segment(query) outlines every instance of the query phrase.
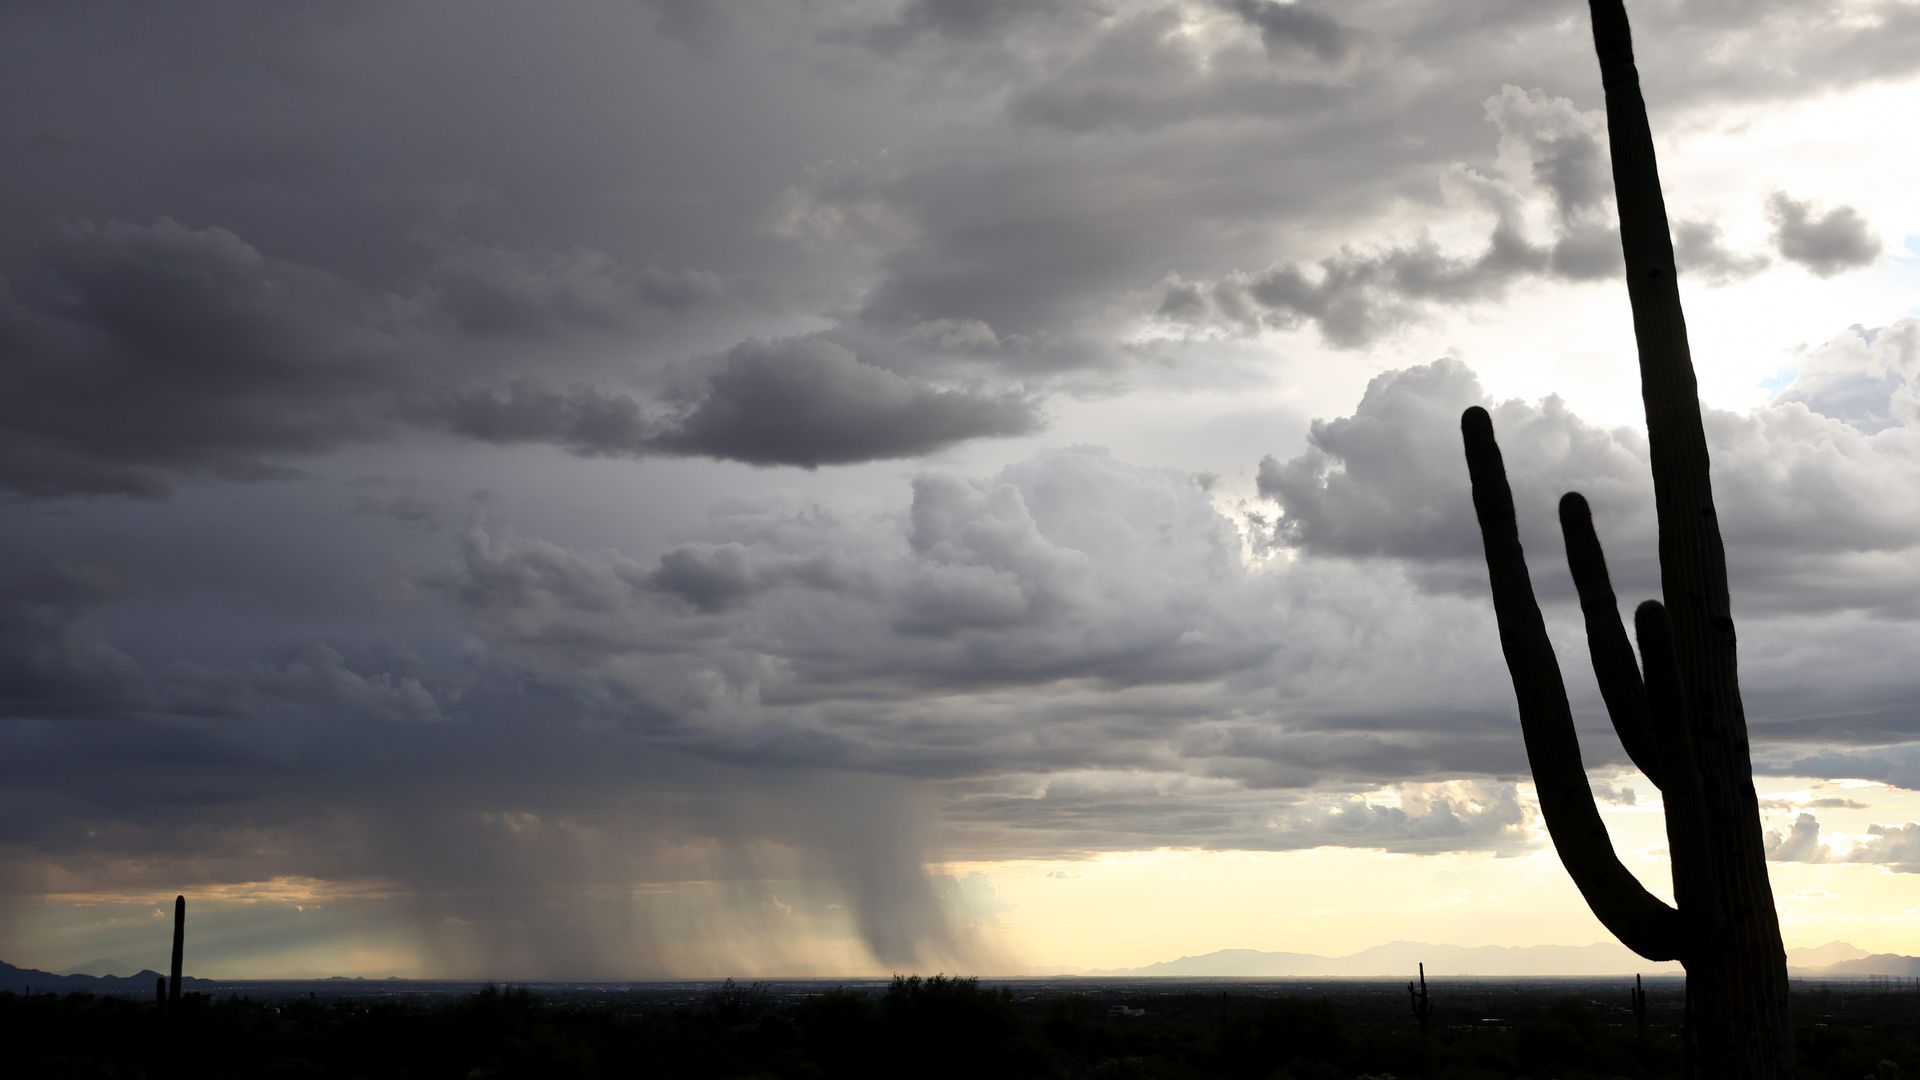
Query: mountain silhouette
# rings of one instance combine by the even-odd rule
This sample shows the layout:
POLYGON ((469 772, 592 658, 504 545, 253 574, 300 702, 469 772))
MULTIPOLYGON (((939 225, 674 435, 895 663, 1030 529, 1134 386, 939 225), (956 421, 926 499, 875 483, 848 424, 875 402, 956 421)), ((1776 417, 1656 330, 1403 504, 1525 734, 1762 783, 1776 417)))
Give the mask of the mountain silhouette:
MULTIPOLYGON (((98 976, 83 974, 60 975, 35 969, 18 967, 0 960, 0 992, 24 993, 30 990, 35 993, 50 992, 64 993, 85 992, 110 995, 153 995, 160 973, 146 968, 130 976, 98 976)), ((188 976, 183 978, 182 990, 204 989, 211 985, 208 981, 188 976)))
MULTIPOLYGON (((1613 941, 1583 946, 1464 946, 1397 941, 1340 957, 1231 948, 1132 968, 1088 972, 1093 976, 1138 977, 1399 977, 1424 962, 1429 975, 1462 976, 1555 976, 1578 977, 1634 974, 1681 974, 1679 964, 1648 962, 1613 941)), ((1920 976, 1920 958, 1889 954, 1871 955, 1849 944, 1835 942, 1813 948, 1789 950, 1789 966, 1796 976, 1850 978, 1873 975, 1920 976)))

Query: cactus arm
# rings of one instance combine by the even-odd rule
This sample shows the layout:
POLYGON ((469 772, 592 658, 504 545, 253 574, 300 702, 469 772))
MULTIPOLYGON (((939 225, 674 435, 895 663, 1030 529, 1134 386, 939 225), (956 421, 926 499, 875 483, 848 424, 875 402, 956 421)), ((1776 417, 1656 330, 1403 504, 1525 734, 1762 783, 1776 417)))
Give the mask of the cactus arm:
POLYGON ((1584 496, 1570 492, 1562 498, 1559 509, 1569 567, 1580 598, 1593 668, 1612 723, 1631 761, 1658 787, 1664 787, 1662 767, 1648 717, 1645 687, 1620 616, 1599 540, 1593 528, 1590 510, 1584 496))
POLYGON ((1511 493, 1487 411, 1475 406, 1464 413, 1462 427, 1475 507, 1482 534, 1502 647, 1514 685, 1528 758, 1548 830, 1558 854, 1594 914, 1626 946, 1652 961, 1675 959, 1682 937, 1678 912, 1648 892, 1618 860, 1594 801, 1581 759, 1563 682, 1528 575, 1519 538, 1511 493))
POLYGON ((1715 862, 1709 849, 1713 841, 1696 749, 1697 716, 1691 716, 1674 649, 1670 617, 1661 602, 1648 600, 1635 609, 1634 623, 1646 676, 1646 689, 1652 726, 1659 742, 1662 761, 1675 781, 1663 794, 1676 902, 1687 914, 1690 940, 1713 936, 1720 924, 1718 899, 1710 877, 1715 862))

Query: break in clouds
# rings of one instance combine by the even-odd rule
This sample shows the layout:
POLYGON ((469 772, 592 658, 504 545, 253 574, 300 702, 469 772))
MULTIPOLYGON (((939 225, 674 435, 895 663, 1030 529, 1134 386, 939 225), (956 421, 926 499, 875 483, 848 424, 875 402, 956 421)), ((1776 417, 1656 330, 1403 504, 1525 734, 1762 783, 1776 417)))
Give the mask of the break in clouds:
MULTIPOLYGON (((1598 84, 1566 14, 1538 4, 1171 2, 607 3, 551 12, 504 4, 129 9, 107 23, 55 4, 0 12, 0 447, 0 933, 12 937, 40 904, 273 887, 312 906, 304 923, 237 915, 207 955, 260 955, 384 926, 435 972, 562 976, 991 965, 992 882, 930 866, 1169 847, 1519 853, 1539 843, 1457 441, 1462 408, 1492 408, 1593 769, 1619 802, 1634 796, 1590 683, 1552 516, 1562 490, 1587 494, 1624 603, 1657 591, 1645 438, 1558 399, 1496 396, 1480 356, 1409 353, 1410 333, 1500 312, 1529 290, 1605 296, 1620 273, 1598 84), (1365 390, 1304 414, 1276 405, 1227 453, 1238 474, 1131 433, 1121 419, 1217 394, 1314 401, 1334 368, 1365 390)), ((1914 688, 1920 326, 1867 314, 1801 350, 1769 404, 1706 415, 1741 624, 1748 709, 1762 771, 1920 787, 1914 688)), ((1913 77, 1920 18, 1900 4, 1837 20, 1825 5, 1672 3, 1635 11, 1657 123, 1712 125, 1721 115, 1913 77)), ((1911 221, 1878 221, 1852 192, 1755 181, 1675 217, 1682 274, 1708 291, 1873 274, 1911 221)), ((1823 840, 1812 804, 1779 807, 1776 858, 1915 870, 1911 825, 1823 840)))

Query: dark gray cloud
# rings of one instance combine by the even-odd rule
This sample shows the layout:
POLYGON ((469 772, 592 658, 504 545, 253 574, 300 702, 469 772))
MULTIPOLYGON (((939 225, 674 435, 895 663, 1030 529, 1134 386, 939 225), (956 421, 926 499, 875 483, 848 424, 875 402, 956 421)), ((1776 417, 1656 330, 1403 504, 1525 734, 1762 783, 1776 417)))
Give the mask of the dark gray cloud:
POLYGON ((1258 272, 1236 272, 1206 287, 1176 279, 1161 293, 1156 314, 1176 323, 1243 334, 1313 325, 1327 344, 1351 350, 1367 346, 1408 323, 1429 317, 1433 309, 1498 301, 1515 285, 1532 278, 1582 282, 1616 278, 1622 270, 1619 242, 1607 198, 1611 190, 1604 154, 1604 123, 1597 112, 1577 110, 1571 102, 1509 85, 1483 103, 1486 117, 1499 132, 1497 174, 1462 171, 1452 177, 1477 207, 1491 210, 1495 218, 1483 248, 1473 253, 1451 253, 1428 237, 1374 251, 1347 249, 1321 260, 1315 273, 1289 262, 1258 272), (1553 208, 1553 233, 1543 241, 1530 238, 1523 222, 1525 206, 1543 199, 1553 208))
POLYGON ((1024 15, 1042 12, 1063 5, 1023 3, 1019 0, 907 0, 901 6, 896 23, 890 28, 894 33, 907 34, 926 32, 961 38, 981 38, 1004 27, 1024 15))
POLYGON ((0 299, 0 349, 8 355, 10 391, 0 406, 0 484, 26 495, 88 492, 159 496, 183 473, 255 479, 280 472, 276 456, 321 451, 379 432, 385 425, 382 395, 408 376, 388 363, 402 327, 334 276, 271 260, 225 229, 194 230, 164 219, 152 225, 73 225, 62 230, 45 259, 45 277, 16 283, 0 299))
POLYGON ((1679 221, 1673 225, 1673 239, 1677 267, 1685 274, 1699 276, 1710 284, 1720 285, 1750 277, 1767 267, 1771 261, 1764 254, 1754 253, 1742 255, 1727 248, 1723 241, 1720 227, 1712 222, 1700 221, 1679 221))
POLYGON ((411 490, 388 490, 375 493, 360 494, 355 498, 356 508, 365 513, 381 516, 431 531, 436 530, 443 524, 444 512, 442 507, 432 500, 411 490))
POLYGON ((354 670, 339 651, 313 640, 283 656, 259 658, 228 667, 193 663, 151 665, 108 643, 90 622, 100 609, 125 595, 129 588, 104 567, 59 562, 43 558, 15 561, 0 580, 0 704, 9 718, 41 720, 55 717, 195 715, 233 717, 276 708, 323 712, 336 709, 384 722, 437 720, 439 704, 414 674, 405 670, 354 670))
POLYGON ((730 19, 726 5, 705 0, 640 0, 641 5, 654 11, 655 25, 663 34, 708 53, 717 48, 727 35, 730 19))
POLYGON ((658 455, 702 456, 763 465, 816 466, 925 455, 973 438, 1029 434, 1043 425, 1035 400, 1023 393, 931 388, 887 369, 861 362, 852 352, 828 340, 814 337, 745 342, 726 353, 720 366, 686 405, 647 408, 633 397, 583 386, 560 392, 520 380, 501 392, 464 394, 438 406, 448 427, 459 434, 495 442, 548 442, 582 455, 658 455))
MULTIPOLYGON (((934 2, 728 14, 733 10, 656 0, 599 5, 532 26, 502 5, 469 15, 469 40, 457 49, 419 12, 352 8, 309 17, 308 37, 289 39, 263 20, 225 20, 226 64, 191 30, 202 9, 105 29, 45 7, 11 9, 12 39, 48 45, 13 57, 12 125, 72 144, 8 179, 6 237, 20 241, 55 220, 213 223, 246 240, 279 274, 301 269, 328 280, 376 331, 406 328, 391 300, 458 341, 385 341, 372 382, 422 380, 436 397, 516 381, 626 393, 666 362, 722 351, 748 334, 715 335, 749 307, 773 338, 803 319, 840 321, 842 342, 906 338, 920 323, 978 323, 1001 345, 964 356, 903 346, 887 365, 993 381, 1124 367, 1126 356, 1101 326, 1115 293, 1147 287, 1172 267, 1193 282, 1233 280, 1236 244, 1272 249, 1300 220, 1358 221, 1449 167, 1485 158, 1473 118, 1501 82, 1541 86, 1534 103, 1494 108, 1532 150, 1524 170, 1569 221, 1605 201, 1598 149, 1576 106, 1596 99, 1554 19, 1504 1, 1434 14, 1387 1, 1343 8, 1338 19, 1301 4, 1242 3, 1175 9, 1153 4, 934 2), (46 56, 79 50, 148 83, 139 115, 113 109, 46 56), (894 27, 900 65, 849 62, 861 28, 894 27), (1291 54, 1335 56, 1359 67, 1330 80, 1267 55, 1276 40, 1291 54), (446 353, 429 368, 460 368, 462 348, 487 355, 483 380, 422 375, 417 350, 446 353), (510 93, 495 76, 506 67, 559 71, 538 96, 510 93), (1487 26, 1524 40, 1556 43, 1489 66, 1487 26), (1019 130, 1024 120, 1099 135, 1066 147, 1019 130), (664 71, 685 96, 655 93, 646 80, 664 71), (749 80, 731 77, 757 47, 765 54, 749 80), (967 46, 961 53, 905 47, 933 39, 967 46), (1438 75, 1463 71, 1499 71, 1480 84, 1438 75), (138 183, 120 183, 128 158, 144 162, 138 183), (177 53, 208 76, 182 81, 177 53)), ((1491 300, 1524 274, 1586 281, 1612 272, 1610 235, 1589 223, 1520 248, 1507 227, 1481 253, 1441 254, 1414 243, 1330 264, 1322 281, 1298 265, 1276 267, 1277 307, 1222 294, 1214 326, 1247 326, 1240 313, 1321 325, 1332 341, 1355 342, 1417 316, 1422 305, 1491 300)), ((283 456, 324 451, 385 425, 382 393, 335 395, 301 383, 273 405, 312 401, 311 413, 240 439, 209 423, 136 464, 51 433, 7 456, 47 463, 16 489, 161 492, 179 476, 257 473, 283 456)), ((1894 10, 1875 36, 1786 6, 1759 12, 1746 28, 1776 46, 1742 53, 1782 58, 1801 88, 1888 71, 1910 19, 1894 10), (1880 62, 1847 52, 1886 49, 1880 62)), ((1690 73, 1668 100, 1711 100, 1741 70, 1676 46, 1690 73)), ((1744 29, 1683 6, 1644 16, 1671 35, 1744 29)), ((1194 318, 1191 302, 1164 311, 1194 318)))
POLYGON ((1807 268, 1819 277, 1826 277, 1871 264, 1881 253, 1880 241, 1857 211, 1847 206, 1836 206, 1816 216, 1811 201, 1796 200, 1782 192, 1776 192, 1769 198, 1768 215, 1774 226, 1774 242, 1781 257, 1807 268))
POLYGON ((82 613, 118 595, 123 587, 100 567, 41 560, 15 559, 0 574, 0 700, 10 716, 31 713, 56 715, 110 706, 136 704, 128 695, 140 666, 132 657, 84 632, 78 625, 82 613))
POLYGON ((1294 3, 1278 3, 1273 0, 1223 0, 1223 6, 1260 31, 1264 48, 1277 59, 1288 59, 1302 52, 1322 60, 1339 60, 1351 46, 1349 30, 1333 17, 1306 4, 1294 3))
POLYGON ((1861 749, 1820 749, 1810 753, 1790 753, 1770 754, 1756 760, 1756 771, 1779 776, 1816 776, 1880 781, 1910 790, 1920 791, 1920 740, 1902 742, 1882 737, 1876 745, 1861 749))
POLYGON ((805 338, 741 344, 727 353, 724 367, 710 378, 707 391, 654 442, 665 451, 765 464, 816 465, 922 455, 971 438, 1028 434, 1038 429, 1042 421, 1033 401, 1024 394, 931 389, 890 370, 860 362, 852 352, 823 339, 805 338))
MULTIPOLYGON (((105 28, 46 5, 10 8, 11 39, 45 46, 8 54, 10 129, 67 140, 8 179, 6 236, 16 240, 53 219, 214 222, 280 257, 383 292, 416 273, 421 242, 456 251, 529 251, 534 267, 466 266, 452 310, 474 327, 522 328, 528 288, 554 301, 533 322, 564 316, 606 325, 596 293, 574 294, 580 252, 602 252, 658 299, 747 290, 785 323, 751 330, 764 338, 856 311, 885 329, 916 319, 978 319, 1012 342, 994 361, 1025 370, 1115 365, 1113 342, 1085 327, 1115 290, 1139 289, 1174 268, 1191 280, 1215 280, 1248 263, 1235 249, 1276 250, 1306 221, 1357 224, 1452 164, 1483 164, 1479 104, 1508 82, 1591 107, 1598 95, 1584 46, 1549 12, 1503 0, 1431 11, 1395 0, 1341 6, 1338 15, 1302 4, 1012 3, 984 0, 800 6, 605 2, 539 22, 497 3, 468 14, 464 39, 450 40, 427 10, 353 7, 303 16, 304 36, 195 5, 105 28), (144 87, 141 110, 123 110, 50 56, 89 54, 144 87), (529 95, 497 78, 505 70, 552 73, 529 95), (1294 60, 1317 54, 1342 56, 1337 79, 1294 60), (227 49, 211 52, 198 21, 217 18, 227 49), (1093 136, 1065 142, 1022 126, 1043 123, 1093 136), (1277 40, 1292 59, 1277 64, 1266 46, 1277 40)), ((1911 71, 1916 19, 1894 7, 1871 29, 1808 4, 1765 5, 1733 21, 1687 3, 1645 11, 1643 51, 1663 109, 1798 92, 1911 71)), ((1567 211, 1596 198, 1595 144, 1574 132, 1542 133, 1534 170, 1567 211)), ((748 335, 674 344, 682 357, 720 350, 748 335)), ((542 367, 514 372, 558 385, 595 377, 542 367)), ((1576 276, 1599 272, 1571 249, 1553 264, 1576 276)))
POLYGON ((1532 846, 1525 829, 1536 819, 1512 784, 1484 782, 1412 785, 1397 790, 1393 801, 1361 795, 1282 795, 1177 775, 1135 772, 1130 774, 1066 776, 1051 779, 1038 791, 989 787, 967 791, 953 822, 962 843, 977 842, 983 850, 1090 853, 1106 850, 1134 850, 1159 845, 1167 834, 1207 835, 1236 850, 1289 851, 1335 846, 1418 854, 1465 850, 1518 853, 1532 846))
MULTIPOLYGON (((1505 224, 1496 228, 1482 254, 1468 257, 1448 256, 1430 241, 1377 254, 1346 253, 1323 261, 1315 278, 1290 265, 1214 284, 1211 291, 1213 321, 1222 319, 1247 331, 1314 325, 1328 344, 1349 349, 1361 348, 1418 316, 1422 302, 1467 303, 1498 298, 1513 281, 1556 267, 1555 252, 1533 246, 1505 224)), ((1187 285, 1175 285, 1161 302, 1158 312, 1191 321, 1196 306, 1187 285)))
POLYGON ((61 230, 45 257, 45 269, 0 294, 0 341, 13 363, 13 391, 0 406, 0 486, 31 496, 88 493, 165 497, 181 477, 256 479, 288 474, 287 459, 390 436, 415 423, 495 442, 548 441, 582 454, 683 454, 804 467, 922 454, 971 438, 1028 433, 1042 423, 1033 397, 1018 392, 931 388, 898 373, 860 363, 846 349, 817 338, 742 343, 688 402, 673 404, 665 375, 656 374, 652 401, 583 384, 561 393, 521 376, 500 393, 460 388, 500 366, 480 352, 487 338, 510 338, 513 351, 563 348, 570 335, 611 333, 657 308, 671 312, 722 298, 720 279, 702 271, 624 270, 601 253, 581 250, 545 256, 463 246, 440 254, 411 295, 373 295, 332 274, 271 259, 225 228, 192 229, 165 218, 151 225, 72 225, 61 230))
POLYGON ((644 414, 641 402, 631 396, 582 385, 558 392, 528 380, 516 380, 501 391, 473 391, 420 408, 423 420, 440 422, 455 433, 495 443, 536 442, 558 444, 577 454, 646 454, 661 423, 644 414))
POLYGON ((553 253, 522 253, 467 244, 446 247, 427 270, 423 290, 435 313, 463 333, 474 337, 505 336, 545 342, 573 330, 609 331, 630 327, 651 310, 674 312, 723 300, 728 286, 712 271, 690 270, 668 271, 652 265, 630 271, 604 252, 587 249, 553 253))
MULTIPOLYGON (((1354 88, 1341 81, 1348 65, 1315 61, 1305 39, 1316 38, 1321 49, 1345 56, 1349 44, 1343 28, 1308 12, 1291 46, 1284 31, 1271 49, 1246 47, 1237 26, 1228 46, 1213 48, 1187 34, 1182 11, 1173 7, 1147 7, 1116 19, 1080 43, 1063 62, 1051 66, 1008 96, 1007 113, 1016 123, 1078 134, 1124 134, 1176 142, 1184 153, 1218 153, 1180 132, 1196 122, 1260 122, 1287 127, 1309 123, 1317 110, 1331 109, 1355 99, 1354 88)), ((1319 134, 1327 142, 1346 141, 1346 133, 1330 126, 1319 134)), ((1196 170, 1188 184, 1219 184, 1196 170)), ((1291 8, 1276 6, 1285 20, 1291 8)))

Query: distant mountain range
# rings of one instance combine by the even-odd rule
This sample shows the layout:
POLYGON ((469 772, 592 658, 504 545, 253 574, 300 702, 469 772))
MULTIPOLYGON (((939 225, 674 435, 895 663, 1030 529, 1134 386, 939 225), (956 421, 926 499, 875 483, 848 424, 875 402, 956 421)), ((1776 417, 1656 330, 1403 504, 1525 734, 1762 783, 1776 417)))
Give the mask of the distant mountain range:
MULTIPOLYGON (((1089 972, 1093 976, 1134 977, 1401 977, 1425 964, 1428 975, 1475 976, 1555 976, 1580 977, 1634 974, 1681 974, 1678 963, 1651 963, 1614 942, 1582 946, 1472 947, 1401 941, 1338 957, 1244 949, 1229 949, 1132 968, 1089 972)), ((1848 944, 1836 942, 1813 948, 1788 951, 1789 971, 1796 977, 1856 978, 1870 976, 1920 977, 1920 958, 1889 954, 1871 955, 1848 944)))
MULTIPOLYGON (((27 993, 57 992, 62 993, 87 992, 106 995, 153 995, 160 974, 151 970, 143 970, 130 976, 73 974, 59 975, 34 969, 22 968, 0 961, 0 992, 27 993)), ((209 981, 187 976, 182 979, 182 991, 203 990, 212 985, 209 981)))
POLYGON ((1790 969, 1793 974, 1807 977, 1856 978, 1871 976, 1890 976, 1902 978, 1920 978, 1920 958, 1895 954, 1874 954, 1816 969, 1790 969))

